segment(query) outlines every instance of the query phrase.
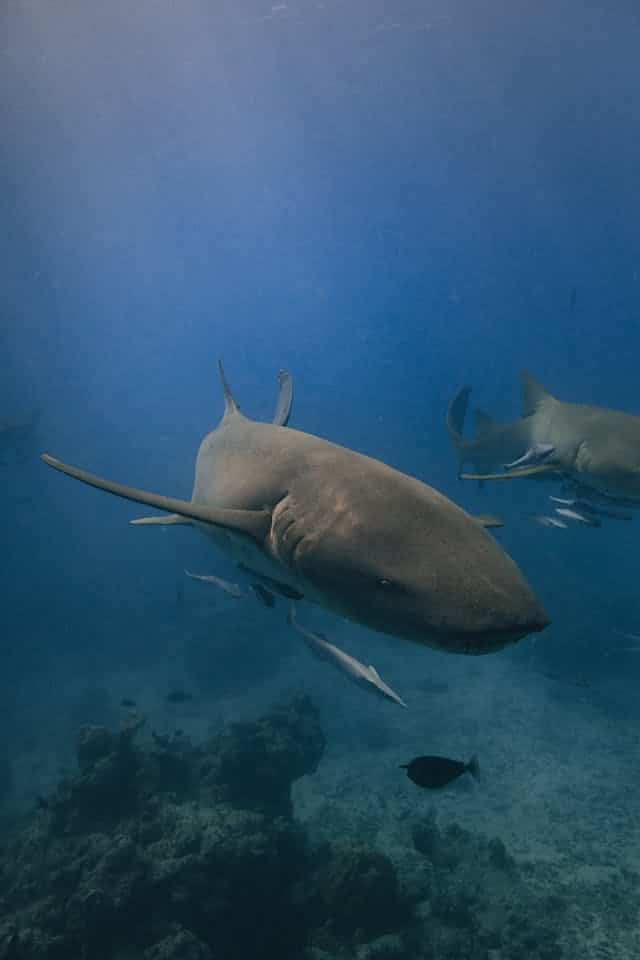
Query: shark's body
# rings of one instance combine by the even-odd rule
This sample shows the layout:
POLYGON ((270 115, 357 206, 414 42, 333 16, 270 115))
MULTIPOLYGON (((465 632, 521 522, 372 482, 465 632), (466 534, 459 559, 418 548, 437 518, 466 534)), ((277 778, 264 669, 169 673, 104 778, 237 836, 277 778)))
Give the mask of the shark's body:
POLYGON ((99 478, 44 455, 44 461, 76 478, 114 494, 172 512, 169 518, 150 518, 151 523, 194 522, 245 571, 263 578, 286 596, 307 599, 373 629, 454 652, 487 653, 548 625, 547 616, 513 561, 475 519, 431 487, 381 462, 320 438, 280 425, 288 420, 287 383, 281 384, 281 399, 275 423, 257 423, 246 418, 236 406, 223 375, 226 411, 218 427, 205 437, 198 451, 191 502, 157 495, 99 478))
POLYGON ((481 480, 531 477, 561 479, 568 482, 584 496, 601 497, 640 507, 640 417, 608 408, 563 402, 553 396, 527 374, 523 374, 524 394, 524 417, 512 423, 500 426, 481 414, 481 428, 474 439, 464 440, 462 433, 470 389, 462 388, 449 406, 447 425, 461 464, 471 462, 475 466, 476 474, 463 474, 464 478, 481 480), (501 473, 493 472, 510 465, 514 467, 501 473), (525 463, 520 467, 515 463, 519 458, 525 463))

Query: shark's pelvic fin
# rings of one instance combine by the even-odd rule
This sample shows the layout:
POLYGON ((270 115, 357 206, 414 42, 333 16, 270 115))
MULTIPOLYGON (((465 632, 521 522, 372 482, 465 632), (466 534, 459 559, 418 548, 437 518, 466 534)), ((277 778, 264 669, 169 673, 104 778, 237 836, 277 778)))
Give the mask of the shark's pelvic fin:
POLYGON ((555 399, 550 393, 526 371, 522 371, 521 377, 523 388, 523 416, 529 416, 534 414, 544 403, 555 399))
POLYGON ((56 459, 47 454, 42 454, 41 459, 48 465, 84 483, 106 491, 122 498, 145 504, 190 519, 213 525, 226 530, 247 535, 261 543, 269 532, 271 521, 271 513, 266 510, 251 511, 217 508, 156 494, 105 479, 56 459))

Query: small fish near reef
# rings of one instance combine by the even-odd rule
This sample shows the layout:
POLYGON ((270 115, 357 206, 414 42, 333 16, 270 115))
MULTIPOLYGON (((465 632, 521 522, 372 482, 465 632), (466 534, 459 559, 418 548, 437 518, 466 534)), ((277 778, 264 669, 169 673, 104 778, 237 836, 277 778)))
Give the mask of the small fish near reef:
POLYGON ((420 787, 431 789, 436 789, 444 787, 467 772, 471 774, 474 779, 478 779, 480 771, 477 756, 473 756, 468 763, 437 756, 426 755, 415 758, 409 763, 400 765, 401 769, 405 769, 410 780, 420 787))
POLYGON ((181 690, 172 690, 166 697, 166 702, 173 704, 181 704, 192 700, 193 698, 192 694, 181 690))

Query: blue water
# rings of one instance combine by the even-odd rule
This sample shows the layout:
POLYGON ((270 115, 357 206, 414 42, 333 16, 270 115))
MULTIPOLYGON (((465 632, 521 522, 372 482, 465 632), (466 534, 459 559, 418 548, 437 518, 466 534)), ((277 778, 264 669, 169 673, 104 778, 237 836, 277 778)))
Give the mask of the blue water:
MULTIPOLYGON (((65 754, 76 722, 118 723, 118 699, 147 677, 143 698, 178 685, 226 703, 220 723, 253 715, 251 707, 295 686, 317 693, 339 757, 339 728, 331 719, 332 689, 344 709, 342 677, 323 685, 318 664, 302 659, 285 625, 285 608, 242 607, 184 580, 184 567, 231 578, 229 562, 189 530, 136 530, 126 525, 141 510, 47 471, 37 457, 43 451, 133 485, 189 499, 198 444, 222 414, 215 362, 221 356, 242 411, 268 421, 275 405, 277 370, 290 370, 297 386, 291 425, 370 454, 428 482, 470 511, 498 513, 507 523, 497 535, 544 601, 554 625, 540 637, 484 660, 474 693, 507 667, 526 681, 540 667, 570 680, 585 677, 596 692, 586 707, 622 731, 636 716, 639 654, 621 652, 619 630, 640 633, 637 581, 638 522, 556 532, 526 521, 547 497, 535 484, 478 488, 459 480, 444 421, 448 400, 467 382, 478 404, 505 422, 521 414, 518 372, 525 367, 560 398, 638 412, 640 336, 640 12, 631 3, 561 2, 324 2, 140 3, 7 0, 0 14, 1 197, 0 418, 41 414, 30 435, 2 441, 0 483, 4 507, 0 700, 16 775, 11 804, 24 810, 53 779, 47 756, 65 754), (252 664, 247 635, 262 650, 278 647, 280 661, 252 664), (205 638, 217 630, 229 637, 224 652, 208 657, 205 638), (245 630, 243 670, 233 660, 234 636, 245 630), (263 668, 272 686, 262 694, 263 668)), ((467 665, 336 623, 336 630, 364 660, 372 649, 396 689, 410 686, 417 673, 467 676, 467 665)), ((355 691, 347 700, 354 731, 386 707, 355 691)), ((584 690, 567 683, 559 694, 564 704, 583 703, 584 690)), ((306 621, 331 634, 332 618, 311 610, 306 621)), ((534 689, 529 725, 538 729, 543 694, 534 689)), ((405 759, 402 718, 395 720, 391 739, 405 759)))

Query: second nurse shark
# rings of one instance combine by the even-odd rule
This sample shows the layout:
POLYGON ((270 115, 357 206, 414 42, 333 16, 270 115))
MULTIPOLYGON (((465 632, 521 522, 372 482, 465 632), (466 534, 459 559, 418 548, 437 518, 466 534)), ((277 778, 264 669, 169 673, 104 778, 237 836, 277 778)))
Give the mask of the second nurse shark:
POLYGON ((310 601, 374 630, 454 653, 481 654, 495 651, 547 626, 551 621, 513 560, 484 528, 485 521, 474 518, 432 487, 377 460, 287 426, 291 402, 291 380, 282 374, 280 399, 273 423, 259 423, 244 416, 235 402, 219 364, 226 406, 220 424, 199 444, 191 502, 161 495, 107 480, 43 454, 45 463, 89 485, 170 513, 137 522, 194 524, 227 552, 244 572, 289 598, 310 601))
POLYGON ((447 427, 457 453, 460 468, 470 461, 477 471, 462 478, 482 480, 515 479, 528 477, 561 479, 587 500, 602 500, 634 507, 640 506, 640 416, 602 407, 560 401, 527 373, 523 373, 524 410, 521 418, 508 424, 498 424, 482 412, 476 411, 476 437, 465 439, 463 433, 470 391, 468 387, 461 388, 450 403, 447 418, 447 427))

